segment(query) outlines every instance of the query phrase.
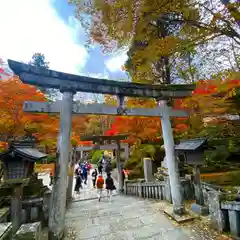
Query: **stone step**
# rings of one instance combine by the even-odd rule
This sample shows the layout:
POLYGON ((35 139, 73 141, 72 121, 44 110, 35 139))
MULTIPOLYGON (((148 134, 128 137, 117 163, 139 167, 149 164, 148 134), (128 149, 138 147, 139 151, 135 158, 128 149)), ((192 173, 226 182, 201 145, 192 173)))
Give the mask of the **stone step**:
POLYGON ((12 229, 12 223, 8 222, 4 222, 6 223, 0 223, 0 240, 9 240, 11 239, 12 229))
POLYGON ((5 208, 0 208, 0 223, 7 222, 8 217, 10 213, 9 208, 10 207, 3 207, 5 208))
POLYGON ((15 235, 14 234, 13 240, 41 240, 41 223, 39 222, 33 222, 35 223, 22 224, 21 226, 15 235))

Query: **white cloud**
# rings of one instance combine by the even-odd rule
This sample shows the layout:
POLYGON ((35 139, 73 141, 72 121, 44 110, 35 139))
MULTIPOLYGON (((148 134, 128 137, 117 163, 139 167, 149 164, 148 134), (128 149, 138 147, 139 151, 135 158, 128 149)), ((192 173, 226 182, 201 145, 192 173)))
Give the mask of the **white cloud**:
POLYGON ((128 58, 126 54, 126 52, 122 52, 124 53, 121 53, 115 57, 112 58, 105 62, 105 64, 110 71, 113 72, 119 71, 122 70, 122 67, 128 58))
POLYGON ((57 15, 50 5, 50 0, 8 0, 6 1, 0 0, 0 26, 1 30, 0 47, 0 57, 27 62, 31 59, 33 53, 38 52, 43 53, 50 64, 51 69, 72 73, 78 73, 77 68, 84 65, 87 57, 87 53, 83 46, 77 45, 74 41, 77 30, 71 25, 72 27, 67 26, 57 15))

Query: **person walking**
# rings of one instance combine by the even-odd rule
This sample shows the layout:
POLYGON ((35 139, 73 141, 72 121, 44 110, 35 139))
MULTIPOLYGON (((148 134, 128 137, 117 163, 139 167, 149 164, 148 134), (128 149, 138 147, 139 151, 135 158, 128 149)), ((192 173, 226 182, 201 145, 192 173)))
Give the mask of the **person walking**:
POLYGON ((116 189, 115 184, 114 186, 114 182, 111 176, 111 175, 110 171, 108 174, 107 172, 107 177, 105 181, 105 184, 107 192, 107 197, 109 200, 109 202, 111 202, 112 196, 112 191, 116 189))
POLYGON ((54 169, 51 169, 50 172, 50 183, 49 184, 50 186, 53 185, 54 173, 54 169))
POLYGON ((106 160, 105 166, 105 170, 106 174, 110 173, 112 170, 111 162, 109 159, 107 162, 106 160))
POLYGON ((92 177, 93 187, 94 189, 96 185, 97 173, 97 169, 94 169, 92 173, 92 177))
POLYGON ((102 192, 104 184, 104 180, 101 174, 99 174, 96 181, 97 193, 98 198, 99 202, 100 202, 102 194, 102 192))
POLYGON ((80 190, 81 187, 82 189, 82 184, 81 171, 80 167, 78 168, 76 168, 75 173, 76 181, 74 191, 75 191, 77 195, 78 194, 80 193, 79 189, 80 190))
POLYGON ((101 174, 102 174, 103 165, 102 162, 99 162, 98 165, 98 173, 101 174))
POLYGON ((82 173, 85 186, 86 185, 87 185, 88 170, 88 169, 86 164, 85 163, 82 167, 82 173))

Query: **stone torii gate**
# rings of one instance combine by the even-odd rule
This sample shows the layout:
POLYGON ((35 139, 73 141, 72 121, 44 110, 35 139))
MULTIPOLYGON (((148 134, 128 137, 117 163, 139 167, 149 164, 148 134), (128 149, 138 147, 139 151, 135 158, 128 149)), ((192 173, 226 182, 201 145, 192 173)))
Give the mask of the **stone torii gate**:
MULTIPOLYGON (((117 145, 115 144, 103 144, 105 145, 100 145, 96 147, 97 146, 84 146, 80 145, 75 148, 76 151, 83 151, 100 150, 112 150, 117 149, 117 145)), ((124 151, 124 158, 127 159, 129 158, 129 144, 127 143, 121 143, 120 148, 121 146, 121 151, 124 151)))
POLYGON ((50 214, 49 225, 49 239, 62 239, 64 227, 66 199, 67 175, 70 143, 71 125, 72 114, 98 114, 115 115, 138 116, 159 116, 161 120, 163 136, 170 181, 173 204, 173 210, 175 214, 182 214, 184 211, 184 205, 182 200, 179 174, 177 168, 177 164, 175 160, 174 144, 170 118, 172 116, 179 117, 188 116, 185 112, 173 110, 167 106, 167 100, 174 98, 183 98, 191 95, 191 92, 195 89, 195 85, 151 85, 131 83, 97 79, 69 74, 45 69, 39 69, 35 67, 15 61, 9 60, 8 63, 13 72, 19 76, 23 83, 35 85, 42 87, 59 89, 63 94, 61 102, 49 103, 35 103, 31 102, 25 104, 25 110, 31 112, 60 112, 60 155, 56 164, 56 180, 52 196, 52 210, 50 214), (73 96, 77 91, 107 94, 119 96, 119 107, 107 106, 103 104, 97 105, 86 105, 85 108, 83 104, 73 103, 73 96), (151 109, 134 108, 130 109, 124 108, 124 97, 134 97, 155 98, 159 103, 159 107, 151 109))

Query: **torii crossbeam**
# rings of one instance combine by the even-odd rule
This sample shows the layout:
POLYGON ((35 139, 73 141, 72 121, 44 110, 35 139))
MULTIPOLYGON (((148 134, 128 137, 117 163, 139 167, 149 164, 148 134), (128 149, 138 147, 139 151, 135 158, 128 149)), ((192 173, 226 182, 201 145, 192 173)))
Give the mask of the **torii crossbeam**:
MULTIPOLYGON (((97 104, 85 104, 77 102, 73 102, 72 115, 114 115, 133 116, 158 117, 162 117, 165 111, 169 116, 176 117, 187 117, 188 113, 184 111, 180 110, 173 110, 172 108, 168 107, 165 109, 161 107, 149 108, 121 108, 114 106, 108 106, 110 105, 95 103, 97 104)), ((60 113, 61 107, 61 101, 51 102, 43 102, 25 101, 23 109, 25 112, 44 113, 60 113)))

